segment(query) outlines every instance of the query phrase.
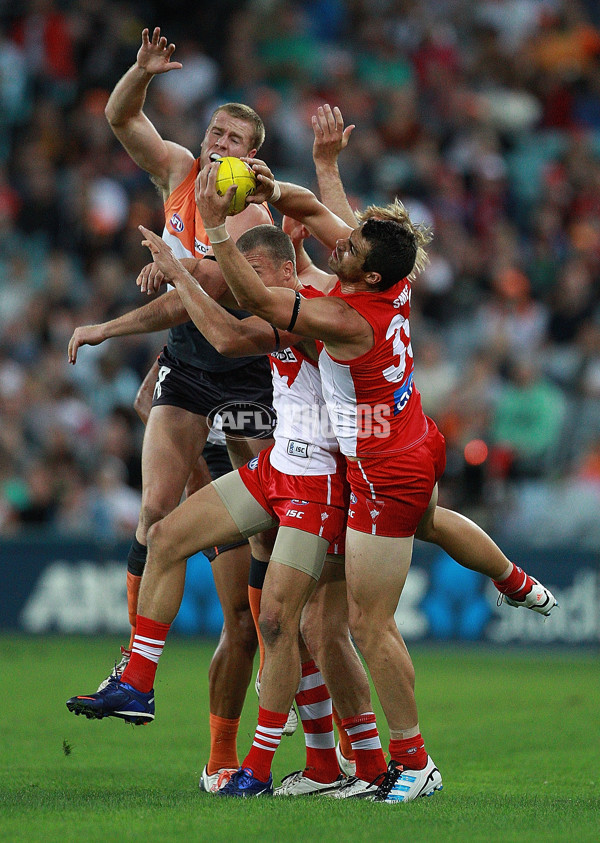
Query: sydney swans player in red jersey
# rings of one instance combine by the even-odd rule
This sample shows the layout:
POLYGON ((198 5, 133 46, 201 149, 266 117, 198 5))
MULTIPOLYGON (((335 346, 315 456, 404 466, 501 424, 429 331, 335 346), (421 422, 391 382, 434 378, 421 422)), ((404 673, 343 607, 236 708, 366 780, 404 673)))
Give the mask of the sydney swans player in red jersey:
MULTIPOLYGON (((324 343, 319 362, 330 420, 346 461, 351 490, 346 547, 346 572, 351 632, 368 665, 389 725, 391 765, 401 764, 417 772, 422 787, 432 790, 441 786, 441 776, 426 752, 420 734, 414 691, 414 670, 394 617, 410 564, 414 536, 422 516, 436 503, 438 481, 445 466, 444 440, 433 422, 425 417, 414 381, 409 321, 411 278, 425 264, 428 233, 413 224, 400 203, 382 209, 354 230, 326 209, 311 192, 298 186, 277 183, 263 161, 253 166, 261 184, 258 196, 269 199, 279 210, 301 221, 324 243, 334 248, 328 265, 340 280, 327 296, 305 300, 299 291, 268 289, 241 271, 241 257, 223 227, 227 204, 215 194, 215 167, 204 167, 197 182, 196 199, 222 272, 240 304, 280 328, 319 339, 324 343)), ((357 782, 357 794, 369 784, 357 782)))

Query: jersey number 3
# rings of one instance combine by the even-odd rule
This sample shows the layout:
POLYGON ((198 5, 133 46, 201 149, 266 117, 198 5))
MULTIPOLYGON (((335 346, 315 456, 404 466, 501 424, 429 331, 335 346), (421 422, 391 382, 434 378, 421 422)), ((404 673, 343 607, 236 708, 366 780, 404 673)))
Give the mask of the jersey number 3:
POLYGON ((382 373, 385 379, 394 383, 403 381, 406 365, 406 352, 412 357, 412 349, 410 339, 410 326, 408 320, 400 314, 396 314, 392 319, 388 327, 386 334, 386 341, 393 337, 393 356, 399 358, 398 363, 387 367, 382 373))

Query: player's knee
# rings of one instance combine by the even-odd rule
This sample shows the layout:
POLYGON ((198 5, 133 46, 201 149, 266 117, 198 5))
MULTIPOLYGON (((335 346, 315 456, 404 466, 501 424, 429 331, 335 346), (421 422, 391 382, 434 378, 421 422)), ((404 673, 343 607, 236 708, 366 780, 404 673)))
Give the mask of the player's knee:
POLYGON ((168 506, 165 502, 148 501, 150 502, 143 502, 140 513, 140 524, 143 530, 147 533, 149 529, 172 511, 173 507, 168 506))
MULTIPOLYGON (((259 619, 259 626, 263 641, 266 647, 274 646, 283 636, 292 632, 285 620, 281 605, 277 604, 273 604, 261 608, 259 619)), ((294 634, 297 637, 297 628, 294 634)))
POLYGON ((159 520, 151 525, 147 533, 147 544, 149 553, 154 559, 163 560, 170 560, 178 556, 177 549, 173 544, 170 538, 168 530, 166 529, 162 520, 159 520))
POLYGON ((257 636, 255 624, 249 607, 241 608, 225 613, 224 636, 227 641, 250 654, 253 656, 257 646, 257 636))

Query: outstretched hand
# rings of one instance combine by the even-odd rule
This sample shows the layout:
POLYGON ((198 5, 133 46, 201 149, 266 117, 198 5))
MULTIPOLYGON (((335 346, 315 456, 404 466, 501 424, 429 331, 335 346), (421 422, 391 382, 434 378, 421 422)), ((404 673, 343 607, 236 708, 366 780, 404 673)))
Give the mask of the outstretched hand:
POLYGON ((160 27, 155 27, 150 41, 148 27, 142 31, 142 44, 137 55, 137 65, 148 73, 153 75, 167 72, 174 69, 182 69, 182 64, 176 61, 172 62, 171 58, 176 46, 172 43, 167 45, 167 39, 160 35, 160 27))
POLYGON ((101 325, 87 325, 77 327, 69 341, 68 348, 68 362, 75 365, 79 348, 84 345, 96 346, 103 342, 106 338, 101 325))
POLYGON ((183 265, 180 262, 175 256, 170 246, 159 235, 140 225, 138 227, 144 238, 141 244, 148 247, 152 255, 154 263, 163 276, 163 281, 173 281, 176 274, 184 269, 183 265))
POLYGON ((336 161, 340 153, 347 145, 351 134, 355 127, 354 123, 344 128, 344 121, 340 110, 337 106, 332 109, 329 104, 324 104, 311 119, 314 133, 313 154, 313 162, 331 162, 336 161))

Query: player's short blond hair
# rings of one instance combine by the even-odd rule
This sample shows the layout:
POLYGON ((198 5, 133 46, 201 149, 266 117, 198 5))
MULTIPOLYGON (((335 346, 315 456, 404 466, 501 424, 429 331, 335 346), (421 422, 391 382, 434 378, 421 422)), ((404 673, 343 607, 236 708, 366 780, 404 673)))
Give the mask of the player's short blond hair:
POLYGON ((431 242, 433 234, 430 228, 423 224, 416 224, 412 222, 408 211, 399 199, 395 198, 394 202, 384 206, 369 205, 365 210, 356 213, 357 220, 362 224, 368 220, 388 220, 398 223, 413 237, 416 250, 413 270, 406 276, 413 281, 429 262, 426 246, 431 242))
POLYGON ((249 106, 241 103, 227 103, 218 107, 213 113, 211 117, 211 122, 218 113, 223 112, 234 118, 242 120, 248 123, 252 126, 252 135, 249 148, 259 150, 263 143, 265 138, 265 127, 262 120, 256 111, 249 106))

